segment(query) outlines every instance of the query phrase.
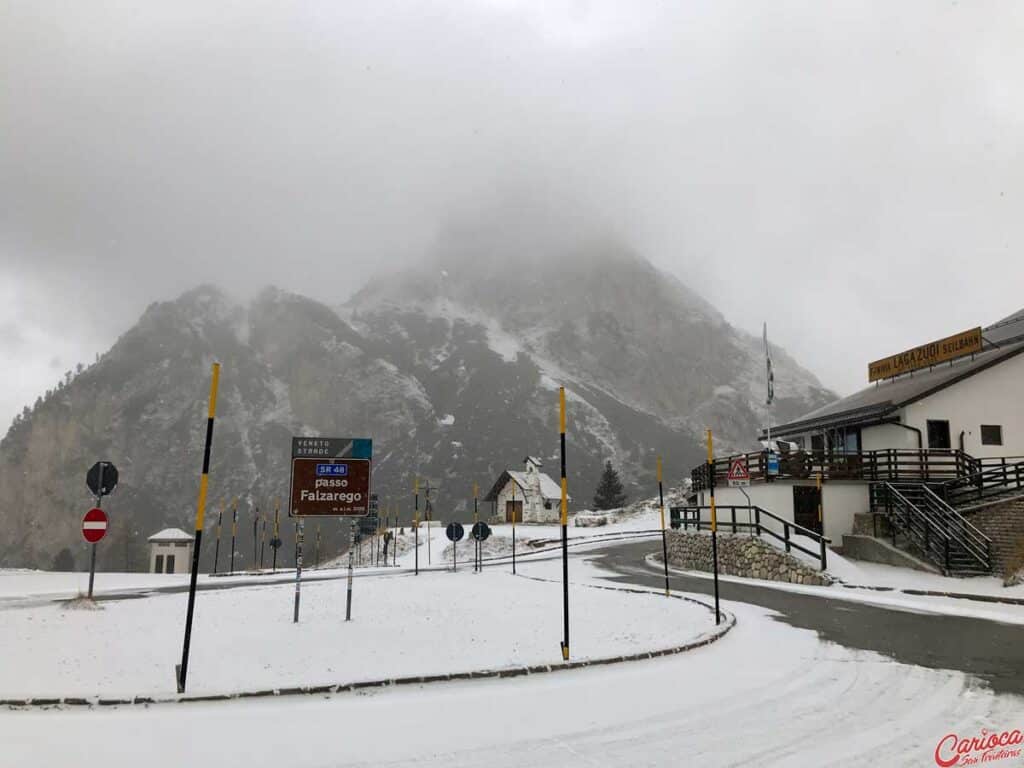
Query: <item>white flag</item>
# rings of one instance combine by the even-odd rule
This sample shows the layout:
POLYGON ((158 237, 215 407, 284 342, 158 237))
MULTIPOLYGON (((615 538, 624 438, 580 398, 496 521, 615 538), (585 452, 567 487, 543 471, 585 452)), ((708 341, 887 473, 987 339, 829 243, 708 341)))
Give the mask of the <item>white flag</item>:
POLYGON ((767 326, 765 321, 763 328, 763 336, 766 366, 767 399, 766 404, 770 406, 774 398, 774 376, 772 363, 770 355, 770 350, 767 337, 767 326))

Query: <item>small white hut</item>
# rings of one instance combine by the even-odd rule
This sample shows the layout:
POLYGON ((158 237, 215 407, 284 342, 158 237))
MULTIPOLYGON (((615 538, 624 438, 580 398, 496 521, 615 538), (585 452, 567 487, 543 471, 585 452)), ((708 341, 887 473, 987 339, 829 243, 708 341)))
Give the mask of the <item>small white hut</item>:
POLYGON ((193 536, 178 528, 167 528, 149 537, 148 541, 150 546, 150 573, 186 573, 190 571, 194 540, 193 536))
POLYGON ((513 515, 516 522, 539 523, 557 523, 560 519, 561 488, 559 484, 545 473, 541 471, 542 463, 538 457, 528 456, 524 459, 524 471, 504 470, 488 494, 484 497, 484 501, 492 504, 492 522, 513 522, 513 515))

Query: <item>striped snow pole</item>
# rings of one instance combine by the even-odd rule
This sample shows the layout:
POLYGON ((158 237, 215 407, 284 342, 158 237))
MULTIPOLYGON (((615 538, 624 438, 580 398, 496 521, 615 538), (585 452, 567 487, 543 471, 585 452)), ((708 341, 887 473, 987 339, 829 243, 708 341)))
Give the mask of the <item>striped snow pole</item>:
POLYGON ((566 466, 566 411, 565 388, 560 386, 559 390, 561 482, 561 524, 563 575, 563 621, 564 637, 561 644, 562 657, 564 661, 568 661, 570 653, 569 636, 569 609, 568 576, 567 531, 568 512, 566 466))
POLYGON ((215 412, 220 370, 220 363, 213 363, 212 365, 205 444, 197 507, 191 576, 181 663, 177 669, 177 687, 179 693, 185 693, 197 580, 201 545, 205 516, 205 511, 215 412))
POLYGON ((663 490, 662 475, 662 458, 658 455, 656 470, 659 498, 660 521, 661 527, 663 550, 663 557, 665 581, 665 591, 666 597, 670 595, 669 577, 667 557, 667 536, 665 522, 665 516, 663 490))

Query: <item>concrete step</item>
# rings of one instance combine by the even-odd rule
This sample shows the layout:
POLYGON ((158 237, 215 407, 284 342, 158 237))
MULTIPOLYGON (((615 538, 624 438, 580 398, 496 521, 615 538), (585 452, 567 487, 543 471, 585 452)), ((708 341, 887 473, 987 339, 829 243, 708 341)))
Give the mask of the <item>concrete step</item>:
POLYGON ((856 535, 844 535, 842 546, 843 556, 848 558, 914 569, 934 573, 941 573, 940 569, 935 566, 904 551, 881 539, 877 539, 872 536, 856 535))

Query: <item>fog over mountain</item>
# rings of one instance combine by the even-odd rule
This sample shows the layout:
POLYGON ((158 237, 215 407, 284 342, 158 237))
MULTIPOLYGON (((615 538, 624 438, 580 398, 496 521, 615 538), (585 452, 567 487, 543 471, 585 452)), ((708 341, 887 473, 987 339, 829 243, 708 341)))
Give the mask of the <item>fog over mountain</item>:
POLYGON ((210 281, 244 302, 271 284, 334 306, 375 276, 416 265, 455 213, 519 188, 554 210, 578 211, 711 302, 736 326, 756 334, 767 319, 771 336, 812 368, 829 387, 848 393, 866 384, 866 362, 1018 310, 1022 243, 1024 71, 1024 4, 1008 2, 811 4, 804 2, 625 3, 618 0, 516 0, 278 4, 173 2, 147 4, 144 11, 116 0, 86 3, 5 3, 0 39, 0 359, 16 362, 0 387, 0 428, 79 362, 89 363, 135 322, 146 306, 210 281))
MULTIPOLYGON (((615 462, 632 497, 653 494, 655 455, 664 455, 670 483, 679 482, 702 457, 702 432, 714 424, 721 447, 750 446, 763 419, 764 377, 761 340, 732 327, 716 309, 609 232, 512 202, 498 226, 480 211, 452 220, 432 252, 413 268, 373 280, 348 301, 332 306, 272 287, 251 301, 235 301, 217 287, 201 286, 173 300, 153 304, 101 359, 39 401, 0 443, 0 565, 47 567, 64 546, 83 559, 78 514, 87 502, 83 471, 98 458, 113 460, 121 470, 121 486, 108 502, 113 527, 100 555, 101 568, 138 568, 146 536, 165 526, 190 527, 201 455, 209 364, 217 359, 223 366, 211 472, 209 530, 214 528, 219 501, 238 496, 242 501, 238 566, 251 562, 254 506, 266 513, 274 498, 286 495, 291 435, 370 436, 375 440, 374 487, 383 500, 398 504, 408 519, 413 476, 433 479, 438 519, 465 518, 473 481, 486 491, 500 472, 534 453, 557 467, 557 387, 567 387, 569 410, 569 480, 574 510, 588 505, 604 460, 615 462)), ((792 418, 834 397, 780 348, 775 353, 778 419, 792 418)), ((341 525, 327 520, 325 552, 341 547, 341 525)), ((282 563, 290 560, 290 525, 286 524, 282 563)))

